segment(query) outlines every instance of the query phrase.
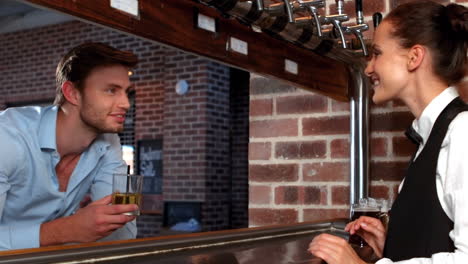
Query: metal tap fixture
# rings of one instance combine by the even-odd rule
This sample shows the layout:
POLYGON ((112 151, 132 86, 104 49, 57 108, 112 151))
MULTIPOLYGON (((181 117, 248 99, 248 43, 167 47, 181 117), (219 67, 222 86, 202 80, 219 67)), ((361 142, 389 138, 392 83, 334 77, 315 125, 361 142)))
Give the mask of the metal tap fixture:
MULTIPOLYGON (((255 0, 259 11, 263 11, 273 16, 278 16, 287 15, 289 23, 297 23, 298 21, 294 18, 294 13, 300 11, 308 11, 312 16, 312 18, 321 36, 321 27, 320 23, 319 16, 317 9, 325 6, 325 0, 294 0, 296 1, 285 0, 281 3, 276 3, 272 4, 267 7, 264 6, 263 0, 255 0)), ((304 19, 301 19, 298 24, 302 25, 304 19)))
POLYGON ((343 12, 344 8, 344 1, 342 0, 338 0, 336 1, 337 5, 337 14, 329 15, 321 17, 321 20, 322 24, 332 24, 334 28, 338 33, 341 40, 341 44, 343 48, 347 48, 347 46, 344 35, 345 34, 343 30, 345 27, 342 26, 341 23, 349 20, 349 17, 343 12))
POLYGON ((370 28, 369 27, 364 21, 362 5, 362 0, 356 0, 356 25, 350 26, 348 26, 344 28, 344 32, 347 34, 354 34, 355 36, 359 41, 361 45, 362 52, 364 56, 368 56, 368 51, 364 41, 363 34, 362 32, 367 30, 370 28))
MULTIPOLYGON (((318 12, 318 8, 322 8, 325 7, 325 1, 323 0, 311 0, 307 1, 301 0, 297 0, 299 4, 300 8, 305 9, 311 14, 311 19, 313 19, 313 23, 315 24, 316 30, 318 37, 322 37, 322 31, 321 26, 322 28, 321 21, 321 17, 318 12)), ((300 20, 296 19, 295 21, 297 24, 300 20)))
POLYGON ((294 21, 294 14, 293 10, 294 8, 289 0, 285 0, 281 3, 277 3, 271 4, 265 8, 264 4, 264 0, 256 0, 258 11, 262 11, 267 13, 272 16, 282 16, 286 14, 288 17, 288 21, 291 23, 295 22, 294 21))
POLYGON ((383 17, 381 13, 377 12, 378 13, 374 13, 372 17, 373 18, 373 22, 374 28, 375 29, 378 27, 381 22, 383 17))

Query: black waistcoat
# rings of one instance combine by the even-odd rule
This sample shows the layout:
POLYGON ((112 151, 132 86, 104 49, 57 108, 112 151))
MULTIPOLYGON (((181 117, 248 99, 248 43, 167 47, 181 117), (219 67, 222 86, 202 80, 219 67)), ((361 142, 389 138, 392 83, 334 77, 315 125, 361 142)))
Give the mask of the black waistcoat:
POLYGON ((454 244, 448 234, 453 228, 453 223, 444 212, 438 199, 436 185, 436 171, 440 148, 447 131, 449 125, 459 112, 468 110, 467 105, 457 97, 444 109, 435 122, 427 142, 420 154, 410 165, 406 173, 404 184, 398 196, 391 209, 389 226, 384 251, 384 257, 389 258, 394 261, 404 260, 416 257, 429 257, 433 254, 441 252, 454 252, 454 244))

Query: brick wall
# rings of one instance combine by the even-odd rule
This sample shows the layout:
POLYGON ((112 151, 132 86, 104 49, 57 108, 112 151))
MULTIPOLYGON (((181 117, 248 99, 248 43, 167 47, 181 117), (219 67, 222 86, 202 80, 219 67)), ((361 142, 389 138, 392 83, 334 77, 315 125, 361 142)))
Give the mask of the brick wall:
MULTIPOLYGON (((348 217, 349 211, 349 103, 339 102, 317 94, 285 85, 278 81, 264 78, 257 75, 251 75, 249 166, 249 225, 254 226, 323 220, 339 217, 348 217)), ((404 137, 403 132, 413 119, 407 108, 399 102, 392 102, 381 106, 371 105, 370 136, 370 197, 394 199, 405 168, 415 147, 404 137)), ((375 12, 381 12, 385 14, 396 5, 408 1, 386 0, 363 1, 365 19, 372 28, 371 16, 375 12)), ((355 23, 354 1, 345 1, 345 13, 349 14, 351 23, 355 23)), ((327 13, 335 13, 335 0, 327 0, 327 13)), ((453 1, 438 1, 444 3, 452 2, 467 3, 468 1, 453 1)), ((364 34, 371 39, 372 29, 364 34)))
POLYGON ((229 150, 230 144, 230 83, 228 67, 188 54, 172 50, 166 53, 167 62, 165 70, 166 74, 164 112, 164 156, 164 199, 168 201, 202 201, 202 222, 203 230, 215 230, 228 228, 230 216, 230 195, 231 181, 230 160, 231 154, 229 150), (190 91, 185 95, 179 95, 175 93, 174 88, 178 80, 186 80, 190 85, 190 91))

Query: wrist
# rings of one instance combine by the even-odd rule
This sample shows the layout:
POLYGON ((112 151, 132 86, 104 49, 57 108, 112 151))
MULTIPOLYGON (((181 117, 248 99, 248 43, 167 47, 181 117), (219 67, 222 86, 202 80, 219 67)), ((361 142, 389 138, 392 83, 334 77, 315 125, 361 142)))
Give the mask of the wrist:
POLYGON ((74 242, 74 237, 70 233, 71 229, 69 223, 72 217, 64 217, 66 218, 61 218, 48 222, 41 224, 40 231, 40 247, 44 246, 59 245, 67 243, 74 242))

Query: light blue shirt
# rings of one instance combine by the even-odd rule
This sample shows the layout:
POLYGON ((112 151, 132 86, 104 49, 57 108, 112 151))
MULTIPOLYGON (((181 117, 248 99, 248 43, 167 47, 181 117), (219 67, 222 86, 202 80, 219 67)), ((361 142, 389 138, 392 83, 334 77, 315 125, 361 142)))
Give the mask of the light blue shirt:
MULTIPOLYGON (((47 107, 32 107, 10 108, 0 113, 0 250, 40 247, 39 236, 41 224, 55 219, 71 215, 79 208, 79 204, 89 190, 93 201, 112 193, 112 173, 117 172, 125 172, 126 165, 122 159, 121 147, 118 136, 114 134, 105 134, 98 136, 92 144, 82 154, 69 180, 66 192, 60 192, 55 168, 60 159, 56 144, 56 123, 58 107, 52 106, 47 107)), ((104 240, 127 239, 136 238, 136 226, 134 220, 115 232, 104 240)))

